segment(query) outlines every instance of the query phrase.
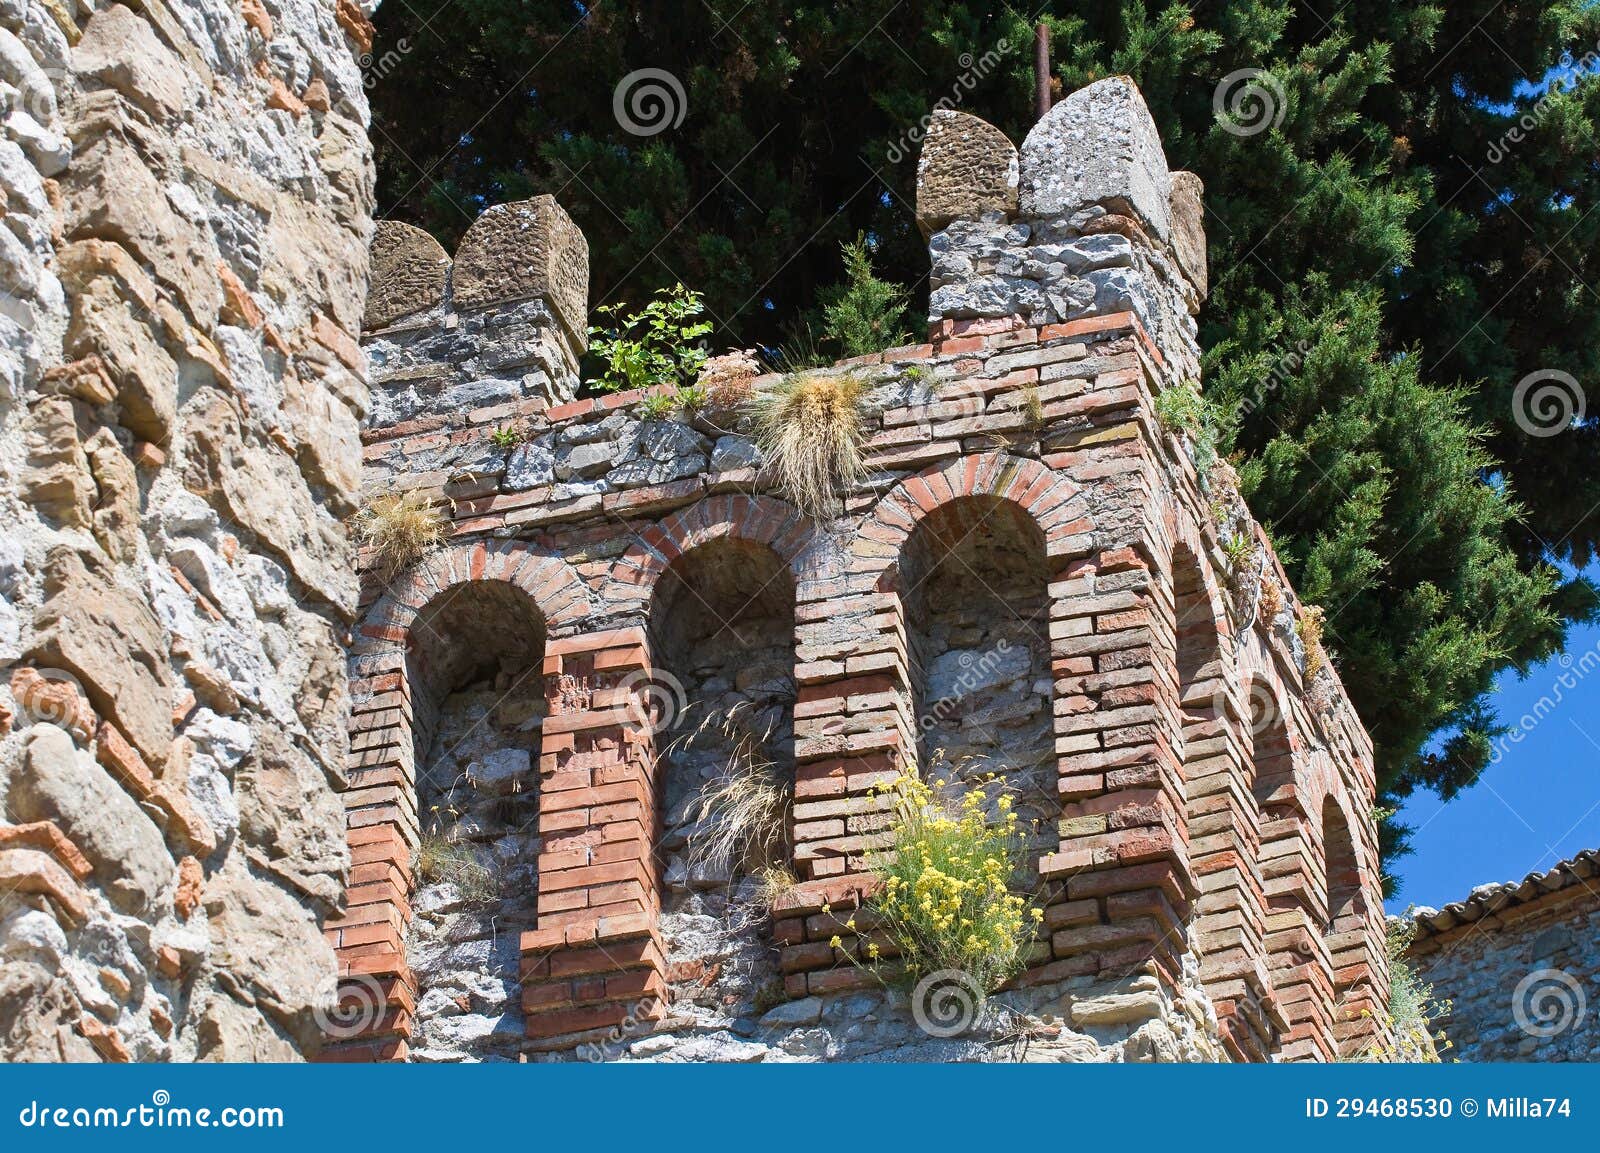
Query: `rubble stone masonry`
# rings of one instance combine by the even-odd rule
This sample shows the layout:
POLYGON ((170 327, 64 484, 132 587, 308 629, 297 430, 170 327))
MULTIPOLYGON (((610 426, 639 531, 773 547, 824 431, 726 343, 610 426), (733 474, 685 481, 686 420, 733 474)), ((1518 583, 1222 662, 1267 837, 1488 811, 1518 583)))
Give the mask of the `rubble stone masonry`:
POLYGON ((370 46, 369 4, 340 0, 3 0, 0 8, 0 660, 0 1058, 11 1060, 266 1060, 315 1052, 336 1022, 334 957, 321 923, 344 905, 351 875, 340 794, 347 784, 345 642, 357 608, 357 577, 342 522, 358 501, 360 423, 368 410, 360 336, 374 202, 365 95, 357 57, 370 46))

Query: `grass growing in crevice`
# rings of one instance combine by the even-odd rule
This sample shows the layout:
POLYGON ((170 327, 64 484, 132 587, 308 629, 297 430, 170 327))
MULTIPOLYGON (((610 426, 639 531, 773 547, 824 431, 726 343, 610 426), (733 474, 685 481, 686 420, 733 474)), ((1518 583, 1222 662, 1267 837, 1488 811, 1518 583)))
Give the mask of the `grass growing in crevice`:
POLYGON ((381 495, 372 500, 356 514, 352 521, 352 531, 357 541, 373 550, 378 568, 390 576, 410 565, 441 544, 445 538, 449 522, 420 489, 402 493, 381 495))
POLYGON ((712 740, 731 746, 727 762, 719 775, 703 786, 692 814, 698 827, 687 843, 686 860, 692 874, 696 872, 761 877, 764 892, 782 888, 783 864, 789 856, 789 830, 793 799, 793 781, 771 754, 772 726, 756 727, 750 709, 741 705, 722 717, 709 716, 681 740, 687 744, 712 740))
POLYGON ((835 517, 842 508, 841 494, 861 483, 869 474, 864 452, 865 416, 862 406, 867 385, 857 377, 803 373, 786 377, 770 390, 752 399, 750 407, 756 438, 779 486, 802 512, 819 519, 835 517))
POLYGON ((500 898, 499 884, 493 874, 478 861, 468 846, 436 833, 424 833, 420 840, 415 857, 415 871, 419 880, 428 884, 448 883, 454 885, 468 903, 479 905, 492 903, 500 898))

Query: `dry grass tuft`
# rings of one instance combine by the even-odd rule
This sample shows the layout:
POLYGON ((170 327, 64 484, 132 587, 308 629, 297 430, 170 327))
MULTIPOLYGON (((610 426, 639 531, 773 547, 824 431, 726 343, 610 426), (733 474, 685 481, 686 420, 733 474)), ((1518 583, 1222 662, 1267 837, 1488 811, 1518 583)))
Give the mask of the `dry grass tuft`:
POLYGON ((415 858, 414 869, 418 879, 427 884, 450 883, 456 887, 464 899, 473 904, 488 904, 500 898, 499 886, 493 874, 477 860, 469 847, 437 833, 424 833, 420 840, 415 858))
POLYGON ((788 859, 789 828, 793 794, 792 782, 770 754, 771 729, 757 730, 751 722, 749 709, 737 708, 722 718, 709 717, 683 739, 687 744, 712 737, 732 747, 723 772, 703 787, 694 816, 701 828, 690 838, 686 854, 691 873, 700 870, 731 875, 749 875, 762 877, 763 891, 775 892, 784 886, 780 864, 788 859))
POLYGON ((1312 681, 1326 664, 1326 655, 1323 644, 1325 614, 1321 606, 1309 605, 1304 607, 1303 614, 1296 623, 1296 630, 1305 650, 1303 677, 1308 682, 1312 681))
POLYGON ((841 508, 840 494, 862 482, 868 473, 863 450, 865 436, 862 400, 866 385, 857 377, 798 374, 786 377, 771 390, 751 400, 756 437, 781 488, 805 514, 821 519, 836 516, 841 508))
POLYGON ((442 543, 447 531, 448 521, 420 489, 398 494, 385 494, 375 498, 353 517, 352 528, 357 541, 373 550, 379 567, 391 574, 408 566, 442 543))

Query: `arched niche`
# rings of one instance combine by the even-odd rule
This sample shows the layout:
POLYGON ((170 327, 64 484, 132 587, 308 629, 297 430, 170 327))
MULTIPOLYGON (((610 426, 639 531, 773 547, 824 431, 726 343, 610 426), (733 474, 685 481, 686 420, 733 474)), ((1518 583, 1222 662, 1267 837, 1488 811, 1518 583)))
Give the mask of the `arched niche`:
POLYGON ((718 1020, 733 1011, 748 1011, 782 979, 774 963, 766 911, 791 864, 794 757, 794 673, 795 583, 789 564, 767 543, 725 535, 691 546, 662 570, 655 581, 648 612, 649 644, 661 713, 656 728, 655 797, 660 826, 656 860, 661 906, 660 922, 674 1013, 718 1020))
POLYGON ((411 694, 418 834, 406 955, 418 987, 412 1050, 513 1059, 522 1041, 517 941, 520 931, 537 927, 538 901, 540 728, 547 711, 542 670, 547 624, 529 594, 509 582, 484 580, 459 583, 435 595, 415 616, 407 642, 407 680, 411 694))
POLYGON ((972 495, 943 502, 915 524, 900 554, 898 591, 904 615, 918 766, 924 777, 968 783, 994 773, 993 791, 1003 788, 1012 795, 1018 817, 1030 824, 1029 863, 1059 846, 1056 751, 1053 729, 1049 578, 1045 535, 1028 511, 1015 502, 993 495, 972 495))

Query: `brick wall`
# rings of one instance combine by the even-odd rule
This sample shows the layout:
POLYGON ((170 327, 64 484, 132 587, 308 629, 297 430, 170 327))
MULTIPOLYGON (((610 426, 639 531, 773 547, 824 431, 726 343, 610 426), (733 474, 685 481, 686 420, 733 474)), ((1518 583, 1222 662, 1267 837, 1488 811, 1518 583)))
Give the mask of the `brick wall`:
MULTIPOLYGON (((346 804, 355 872, 347 913, 329 928, 352 996, 377 996, 387 1011, 339 1052, 349 1059, 408 1057, 418 985, 406 952, 417 838, 415 700, 438 691, 416 666, 418 615, 478 581, 520 589, 542 625, 546 715, 539 738, 538 924, 519 941, 524 1056, 674 1028, 672 942, 662 936, 661 767, 679 660, 653 616, 664 577, 686 582, 697 548, 732 540, 769 558, 794 581, 792 886, 768 910, 784 996, 826 1019, 830 1002, 870 990, 871 979, 840 955, 858 944, 845 923, 874 889, 867 863, 882 824, 871 788, 917 760, 930 688, 914 601, 932 561, 997 514, 1028 527, 1009 538, 1046 577, 1039 632, 1048 644, 1051 838, 1035 862, 1047 908, 1017 996, 1058 1006, 1071 1026, 1143 1058, 1330 1059, 1361 1044, 1386 993, 1370 744, 1331 669, 1299 640, 1300 604, 1223 466, 1197 468, 1195 447, 1155 419, 1155 397, 1198 375, 1194 318, 1206 290, 1198 180, 1168 171, 1142 98, 1120 78, 1069 96, 1016 148, 990 125, 941 112, 919 165, 919 213, 934 265, 930 341, 830 367, 864 381, 870 477, 822 524, 793 508, 762 468, 739 405, 714 403, 691 418, 643 421, 638 393, 574 399, 587 284, 586 242, 551 198, 489 210, 452 257, 412 229, 380 227, 366 337, 376 414, 364 431, 368 492, 422 489, 452 516, 451 544, 394 579, 368 569, 352 659, 353 747, 346 804), (1222 541, 1243 535, 1249 563, 1230 564, 1222 541), (511 426, 518 443, 499 446, 490 434, 511 426)), ((752 372, 712 396, 759 394, 777 381, 752 372)))

